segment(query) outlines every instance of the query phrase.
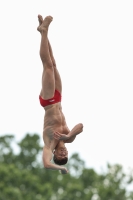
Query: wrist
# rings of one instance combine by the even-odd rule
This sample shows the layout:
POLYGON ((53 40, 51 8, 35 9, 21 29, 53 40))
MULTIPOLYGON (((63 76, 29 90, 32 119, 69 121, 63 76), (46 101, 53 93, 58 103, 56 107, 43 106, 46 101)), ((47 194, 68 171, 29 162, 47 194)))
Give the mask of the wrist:
POLYGON ((60 167, 59 172, 60 170, 60 174, 65 168, 66 167, 60 167))
POLYGON ((62 166, 60 166, 59 170, 64 170, 64 167, 62 166))
POLYGON ((67 138, 67 140, 70 139, 70 133, 68 133, 67 138))

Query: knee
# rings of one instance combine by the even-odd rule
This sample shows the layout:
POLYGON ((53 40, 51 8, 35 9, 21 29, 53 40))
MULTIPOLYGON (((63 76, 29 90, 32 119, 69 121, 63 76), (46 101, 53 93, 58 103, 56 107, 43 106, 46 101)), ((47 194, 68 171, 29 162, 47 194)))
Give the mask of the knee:
POLYGON ((45 69, 49 69, 53 71, 54 67, 52 62, 43 62, 42 60, 43 64, 43 65, 45 69))
POLYGON ((43 65, 48 67, 51 68, 53 67, 53 64, 51 59, 47 59, 41 56, 40 55, 41 59, 41 60, 43 64, 43 65))
POLYGON ((45 74, 46 72, 47 76, 52 76, 50 75, 54 74, 54 70, 53 66, 47 65, 45 65, 45 74))
POLYGON ((50 62, 49 63, 45 63, 45 67, 49 69, 53 70, 54 68, 53 64, 50 62))

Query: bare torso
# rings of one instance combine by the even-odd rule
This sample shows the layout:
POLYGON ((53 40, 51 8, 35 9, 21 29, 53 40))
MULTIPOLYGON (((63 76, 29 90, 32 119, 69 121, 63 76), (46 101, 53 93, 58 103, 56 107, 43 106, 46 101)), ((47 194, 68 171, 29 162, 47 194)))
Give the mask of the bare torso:
POLYGON ((57 131, 62 134, 68 134, 69 132, 69 130, 66 124, 65 118, 63 113, 62 110, 61 103, 59 102, 60 103, 53 104, 45 107, 44 125, 43 130, 43 138, 45 145, 46 146, 52 150, 54 150, 58 142, 58 140, 55 140, 53 136, 54 136, 54 132, 57 131))

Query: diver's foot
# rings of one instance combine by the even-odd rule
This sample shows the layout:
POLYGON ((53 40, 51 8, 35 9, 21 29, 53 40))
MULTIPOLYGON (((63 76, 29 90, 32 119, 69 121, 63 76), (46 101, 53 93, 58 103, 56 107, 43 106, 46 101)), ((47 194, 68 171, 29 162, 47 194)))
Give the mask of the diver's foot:
POLYGON ((41 25, 43 21, 43 17, 40 15, 38 15, 39 27, 41 25))
POLYGON ((45 17, 44 21, 41 15, 38 15, 39 26, 38 26, 37 30, 41 33, 43 31, 48 31, 48 28, 50 24, 53 19, 51 16, 49 16, 45 17))

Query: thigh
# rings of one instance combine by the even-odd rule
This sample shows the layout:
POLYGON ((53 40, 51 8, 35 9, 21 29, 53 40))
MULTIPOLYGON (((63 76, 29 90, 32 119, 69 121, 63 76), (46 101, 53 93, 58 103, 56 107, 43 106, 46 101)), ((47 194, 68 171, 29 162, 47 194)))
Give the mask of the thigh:
POLYGON ((62 83, 60 75, 56 67, 54 67, 54 71, 55 81, 55 89, 58 90, 62 95, 62 83))
POLYGON ((55 79, 54 74, 54 70, 51 66, 51 68, 47 68, 43 70, 42 79, 42 85, 41 96, 45 99, 49 99, 53 97, 54 96, 55 88, 55 79))

